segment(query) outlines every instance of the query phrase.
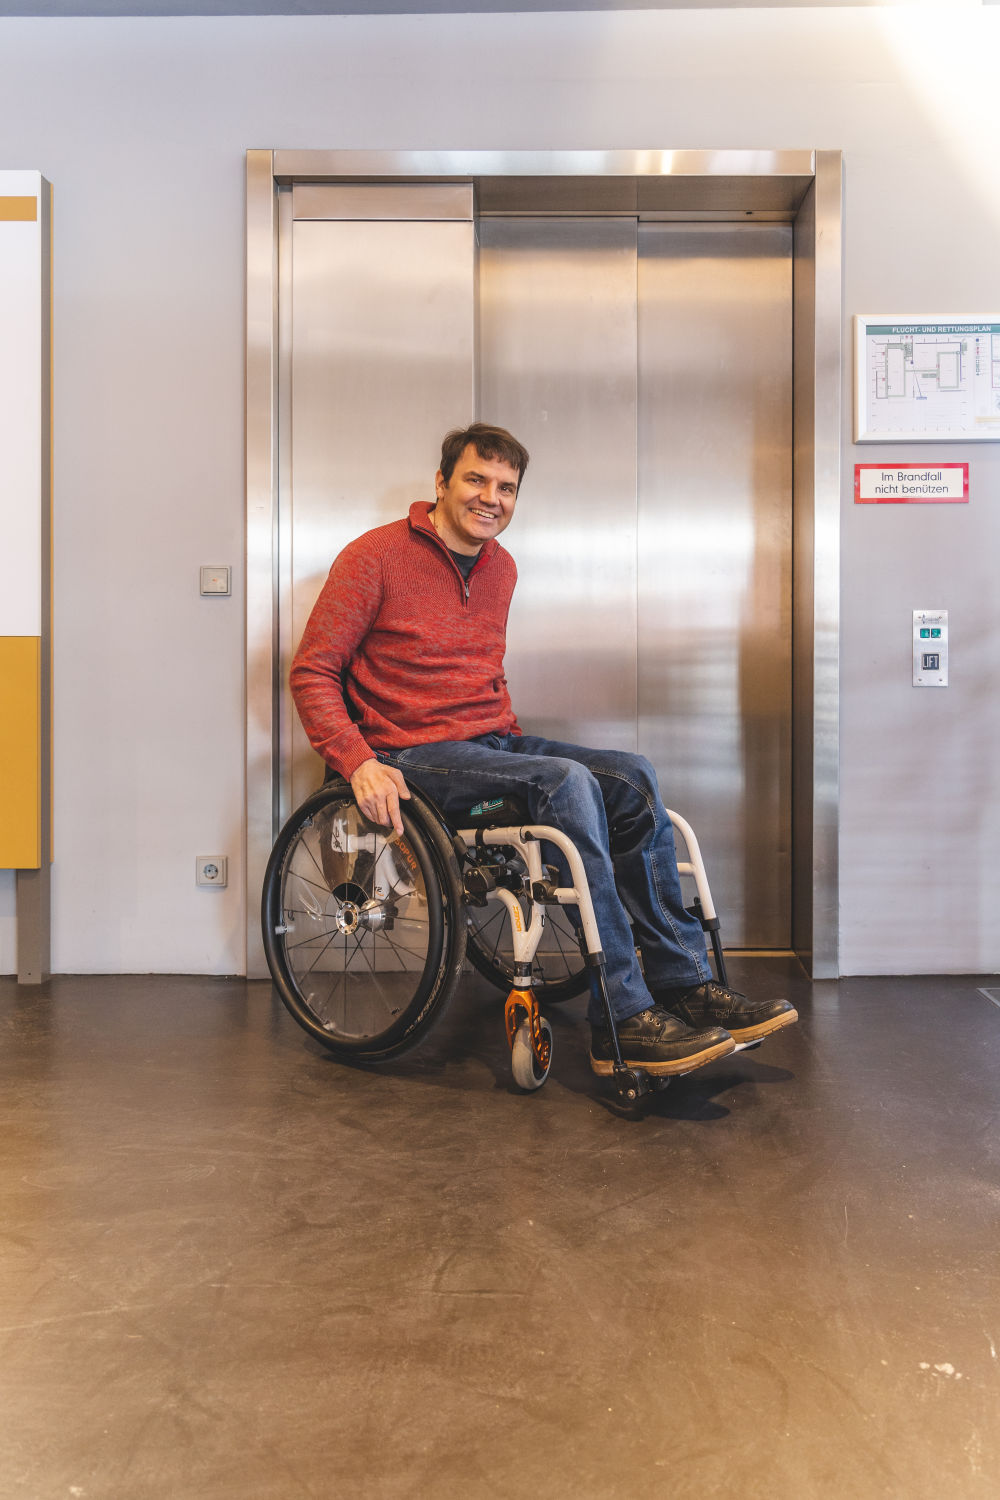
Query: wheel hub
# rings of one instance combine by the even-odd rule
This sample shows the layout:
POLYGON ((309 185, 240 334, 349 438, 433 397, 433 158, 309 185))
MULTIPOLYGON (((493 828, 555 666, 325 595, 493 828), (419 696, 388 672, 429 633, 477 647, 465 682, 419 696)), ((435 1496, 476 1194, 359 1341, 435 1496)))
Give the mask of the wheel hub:
POLYGON ((335 920, 338 930, 345 935, 351 935, 359 930, 371 932, 379 931, 388 925, 386 910, 381 903, 375 900, 368 900, 361 904, 349 899, 343 901, 336 912, 335 920))
POLYGON ((350 934, 356 931, 359 924, 359 910, 355 903, 350 901, 345 901, 337 911, 335 920, 339 931, 345 934, 350 934))

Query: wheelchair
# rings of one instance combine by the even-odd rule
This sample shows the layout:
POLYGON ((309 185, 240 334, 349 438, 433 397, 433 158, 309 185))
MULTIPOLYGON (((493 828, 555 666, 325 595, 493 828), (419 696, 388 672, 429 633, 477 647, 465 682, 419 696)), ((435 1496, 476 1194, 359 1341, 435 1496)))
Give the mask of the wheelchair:
MULTIPOLYGON (((595 986, 612 1038, 612 1083, 621 1101, 632 1105, 644 1094, 671 1081, 624 1064, 608 994, 601 943, 583 863, 573 842, 557 828, 530 823, 526 808, 509 795, 477 803, 456 825, 449 822, 429 798, 414 787, 401 809, 403 836, 368 821, 357 806, 349 782, 333 775, 291 815, 272 849, 262 891, 262 929, 267 962, 280 998, 297 1023, 340 1060, 375 1065, 397 1057, 421 1041, 444 1013, 461 979, 465 959, 507 996, 504 1011, 514 1081, 525 1092, 539 1088, 549 1075, 553 1053, 552 1029, 539 1004, 561 1002, 595 986), (559 866, 543 862, 543 852, 560 860, 559 866)), ((717 979, 727 982, 718 922, 696 836, 684 818, 668 812, 688 855, 677 867, 695 882, 693 912, 710 938, 717 979)))

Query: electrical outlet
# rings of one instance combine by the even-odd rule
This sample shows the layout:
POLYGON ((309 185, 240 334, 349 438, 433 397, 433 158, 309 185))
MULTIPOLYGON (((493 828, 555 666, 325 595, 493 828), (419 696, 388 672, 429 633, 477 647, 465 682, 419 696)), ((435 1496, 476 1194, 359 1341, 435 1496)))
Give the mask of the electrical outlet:
POLYGON ((203 886, 226 887, 228 880, 228 858, 224 856, 196 856, 196 885, 203 886))

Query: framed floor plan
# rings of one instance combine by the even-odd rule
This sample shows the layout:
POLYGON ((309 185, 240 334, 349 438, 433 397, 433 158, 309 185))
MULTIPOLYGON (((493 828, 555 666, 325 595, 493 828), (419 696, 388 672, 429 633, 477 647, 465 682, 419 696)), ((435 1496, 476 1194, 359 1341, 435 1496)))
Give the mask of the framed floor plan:
POLYGON ((925 316, 915 318, 881 315, 855 317, 855 442, 928 441, 1000 441, 1000 314, 962 318, 925 316))

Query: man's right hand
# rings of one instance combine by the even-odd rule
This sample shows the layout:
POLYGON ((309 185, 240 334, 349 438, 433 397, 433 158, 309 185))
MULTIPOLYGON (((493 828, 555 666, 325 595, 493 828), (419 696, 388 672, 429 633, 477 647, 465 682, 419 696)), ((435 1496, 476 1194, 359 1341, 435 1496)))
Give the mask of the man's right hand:
POLYGON ((383 826, 392 825, 397 835, 404 834, 399 805, 400 798, 408 800, 410 795, 401 772, 392 767, 386 766, 373 757, 361 764, 350 777, 350 783, 360 810, 372 822, 383 826))

